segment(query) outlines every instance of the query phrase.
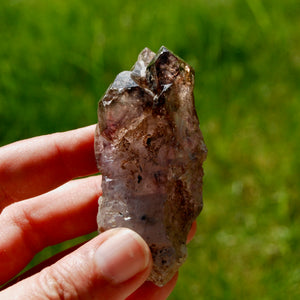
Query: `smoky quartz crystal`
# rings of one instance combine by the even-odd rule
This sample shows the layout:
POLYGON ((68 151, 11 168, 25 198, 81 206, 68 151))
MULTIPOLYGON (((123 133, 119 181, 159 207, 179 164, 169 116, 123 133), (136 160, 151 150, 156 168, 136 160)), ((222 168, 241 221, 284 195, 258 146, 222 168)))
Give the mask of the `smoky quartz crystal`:
POLYGON ((193 92, 194 84, 194 69, 165 47, 161 47, 156 54, 147 48, 142 51, 131 71, 120 72, 99 103, 98 112, 98 123, 95 136, 95 153, 98 167, 103 177, 102 187, 103 195, 99 198, 98 227, 100 232, 117 227, 128 227, 139 233, 149 245, 153 258, 153 268, 149 279, 159 286, 166 284, 186 259, 186 239, 192 224, 202 209, 202 192, 203 164, 207 153, 195 108, 193 92))

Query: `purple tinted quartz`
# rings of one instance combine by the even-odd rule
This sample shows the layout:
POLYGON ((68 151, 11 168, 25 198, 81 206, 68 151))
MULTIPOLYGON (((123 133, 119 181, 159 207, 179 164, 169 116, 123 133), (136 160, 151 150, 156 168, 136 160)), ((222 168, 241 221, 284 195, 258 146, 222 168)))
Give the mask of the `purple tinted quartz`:
POLYGON ((202 165, 207 153, 194 104, 193 90, 194 84, 194 71, 190 66, 163 46, 156 55, 146 47, 140 54, 132 70, 120 72, 99 103, 98 114, 98 122, 95 138, 95 153, 98 167, 103 176, 103 195, 99 199, 99 210, 97 220, 100 232, 117 227, 131 228, 143 237, 151 249, 154 264, 149 279, 159 286, 166 284, 172 277, 186 258, 186 239, 192 224, 202 209, 202 182, 203 172, 202 165))

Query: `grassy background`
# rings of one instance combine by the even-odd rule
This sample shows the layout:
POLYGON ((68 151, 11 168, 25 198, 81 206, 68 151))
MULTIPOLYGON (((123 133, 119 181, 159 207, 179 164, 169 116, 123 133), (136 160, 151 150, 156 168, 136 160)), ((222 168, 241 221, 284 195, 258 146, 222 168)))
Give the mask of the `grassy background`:
MULTIPOLYGON (((178 284, 170 299, 295 299, 300 297, 300 204, 299 199, 300 149, 300 5, 298 0, 277 1, 273 0, 198 0, 106 1, 54 0, 50 1, 30 0, 8 0, 0 2, 0 145, 37 135, 67 130, 95 123, 97 103, 118 72, 130 68, 145 45, 156 51, 163 44, 192 65, 196 72, 195 98, 201 126, 209 152, 205 165, 204 208, 198 220, 198 233, 189 247, 189 258, 181 270, 178 284)), ((35 262, 73 243, 72 242, 47 249, 37 256, 35 262)))

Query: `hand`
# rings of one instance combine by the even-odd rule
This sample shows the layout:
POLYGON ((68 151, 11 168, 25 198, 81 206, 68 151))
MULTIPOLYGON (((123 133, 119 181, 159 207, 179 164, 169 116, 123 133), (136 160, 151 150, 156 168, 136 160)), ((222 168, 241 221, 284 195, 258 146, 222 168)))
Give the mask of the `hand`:
MULTIPOLYGON (((75 180, 71 179, 97 173, 93 149, 95 125, 67 132, 38 137, 14 143, 0 148, 0 285, 4 284, 24 268, 37 252, 48 246, 92 232, 96 230, 97 201, 101 193, 101 176, 92 176, 75 180)), ((69 250, 46 261, 5 286, 0 293, 1 299, 129 299, 166 299, 176 284, 177 275, 161 289, 146 280, 151 270, 152 260, 148 246, 138 234, 128 229, 119 228, 107 231, 82 245, 69 250)), ((194 223, 188 239, 192 238, 196 228, 194 223)))

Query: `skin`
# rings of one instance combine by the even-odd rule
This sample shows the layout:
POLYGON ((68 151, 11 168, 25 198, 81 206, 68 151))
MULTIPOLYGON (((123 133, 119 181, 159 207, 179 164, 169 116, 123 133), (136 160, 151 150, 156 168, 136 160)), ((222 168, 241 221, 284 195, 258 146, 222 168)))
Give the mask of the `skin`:
MULTIPOLYGON (((94 156, 94 139, 95 125, 67 132, 37 137, 0 147, 0 271, 0 285, 4 285, 0 294, 1 299, 141 299, 166 299, 176 285, 177 275, 163 287, 158 287, 146 280, 151 270, 152 262, 150 250, 140 236, 127 229, 116 229, 110 230, 81 245, 68 250, 44 262, 8 284, 5 284, 28 264, 35 254, 44 248, 97 230, 96 217, 99 197, 101 192, 101 175, 93 175, 98 172, 94 156), (108 241, 120 242, 120 249, 116 252, 118 264, 103 266, 97 259, 97 249, 101 249, 102 253, 108 249, 108 241), (130 263, 135 266, 131 268, 126 267, 126 263, 130 263), (89 177, 73 179, 84 176, 89 177)), ((191 240, 196 230, 196 223, 194 222, 187 240, 191 240)))

